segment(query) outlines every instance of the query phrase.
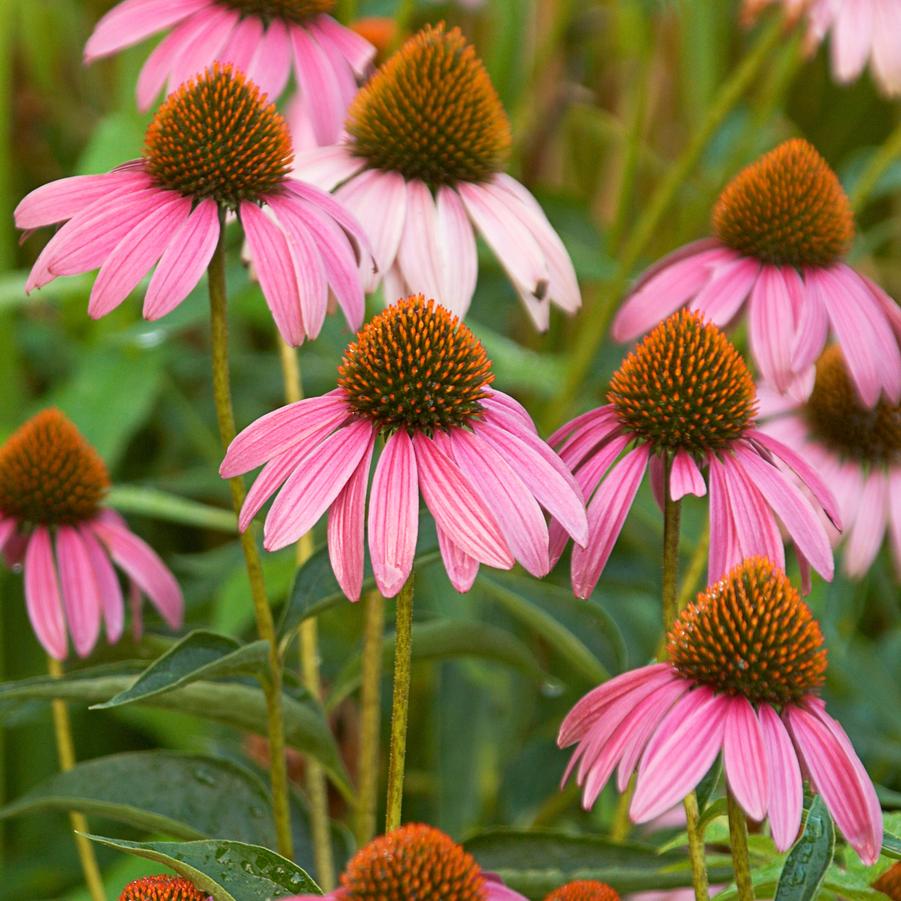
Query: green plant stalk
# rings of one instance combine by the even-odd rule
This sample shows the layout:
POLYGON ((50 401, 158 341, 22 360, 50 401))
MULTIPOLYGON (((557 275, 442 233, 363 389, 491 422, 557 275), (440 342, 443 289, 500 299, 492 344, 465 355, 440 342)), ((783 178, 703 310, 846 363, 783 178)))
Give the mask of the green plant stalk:
POLYGON ((696 794, 693 790, 684 798, 683 805, 686 816, 686 827, 688 838, 688 847, 692 873, 692 882, 696 901, 709 901, 709 882, 706 866, 703 835, 700 825, 700 814, 696 794))
POLYGON ((692 599, 702 580, 708 559, 710 528, 708 522, 698 540, 686 573, 683 578, 677 601, 677 613, 684 609, 692 599))
POLYGON ((610 832, 610 836, 613 841, 621 843, 628 839, 631 829, 631 821, 629 815, 629 809, 635 788, 636 776, 633 772, 625 792, 619 797, 610 832))
POLYGON ((355 821, 355 831, 358 847, 365 844, 375 836, 378 798, 380 733, 381 689, 384 623, 385 615, 385 601, 376 590, 367 594, 364 600, 364 623, 361 681, 360 745, 358 765, 358 802, 355 821))
MULTIPOLYGON (((306 762, 305 785, 309 801, 314 860, 317 880, 326 893, 335 887, 335 867, 331 841, 331 827, 328 802, 328 792, 325 772, 320 763, 310 756, 306 762)), ((302 684, 315 700, 322 701, 322 689, 319 665, 318 625, 316 618, 312 617, 303 621, 298 628, 299 660, 302 684)), ((278 342, 283 375, 285 400, 289 403, 299 402, 303 398, 302 378, 298 353, 279 335, 278 342)), ((313 553, 313 536, 308 531, 296 544, 296 559, 298 567, 303 565, 313 553)))
MULTIPOLYGON (((282 705, 282 663, 272 615, 267 598, 259 548, 250 529, 239 535, 249 581, 258 633, 269 645, 268 672, 261 680, 266 700, 273 813, 279 853, 288 858, 293 858, 293 849, 285 752, 284 724, 282 705)), ((210 304, 212 372, 212 385, 220 438, 225 450, 236 435, 231 393, 228 342, 228 321, 225 256, 224 216, 220 212, 220 237, 208 268, 208 281, 210 304)), ((229 480, 234 511, 238 515, 245 499, 244 480, 239 476, 229 480)))
POLYGON ((732 791, 727 788, 727 800, 731 850, 734 871, 739 901, 754 901, 754 892, 751 877, 748 842, 747 820, 744 812, 734 797, 732 791))
POLYGON ((633 269, 670 208, 680 189, 695 167, 708 144, 724 121, 770 60, 770 56, 784 37, 784 25, 782 19, 775 19, 761 34, 753 48, 720 89, 703 122, 654 192, 620 253, 618 267, 608 287, 594 306, 584 312, 570 356, 571 361, 564 386, 554 403, 553 416, 568 413, 585 379, 598 350, 605 336, 615 302, 623 290, 633 269))
POLYGON ((901 121, 896 127, 872 158, 859 179, 851 196, 852 207, 858 215, 864 207, 872 192, 879 180, 888 168, 901 154, 901 121))
POLYGON ((392 708, 386 810, 386 834, 401 825, 411 671, 412 653, 413 599, 413 572, 396 598, 396 627, 392 708))
POLYGON ((415 0, 399 0, 394 16, 394 33, 387 51, 386 57, 390 56, 400 48, 409 35, 410 24, 414 14, 416 5, 415 0))
MULTIPOLYGON (((86 886, 93 901, 106 901, 105 888, 92 844, 86 836, 89 832, 87 821, 83 814, 75 811, 68 813, 74 834, 74 839, 86 886)), ((74 768, 76 761, 71 724, 66 703, 61 700, 53 700, 51 704, 53 721, 60 767, 61 771, 66 772, 74 768)), ((56 679, 63 677, 63 670, 60 662, 48 656, 48 673, 56 679)))

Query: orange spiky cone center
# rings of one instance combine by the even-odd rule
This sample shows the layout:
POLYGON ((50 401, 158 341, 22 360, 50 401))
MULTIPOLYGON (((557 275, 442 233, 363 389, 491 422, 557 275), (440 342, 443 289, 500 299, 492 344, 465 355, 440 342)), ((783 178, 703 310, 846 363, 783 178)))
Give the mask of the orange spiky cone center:
POLYGON ((793 139, 783 143, 743 170, 726 187, 716 204, 713 215, 713 231, 723 243, 742 254, 756 258, 766 263, 799 267, 824 267, 833 264, 849 250, 854 236, 854 219, 849 201, 836 175, 816 150, 804 139, 793 139))
POLYGON ((742 435, 752 423, 756 412, 756 393, 752 377, 742 357, 721 331, 695 313, 682 309, 658 325, 624 361, 611 380, 607 396, 622 424, 656 451, 684 450, 698 454, 723 448, 742 435))
POLYGON ((825 678, 826 656, 820 627, 785 574, 763 558, 752 558, 743 562, 722 579, 698 595, 696 601, 681 613, 668 636, 668 654, 674 668, 686 678, 727 694, 743 696, 752 702, 779 705, 800 700, 822 684, 825 678))
POLYGON ((68 418, 57 409, 51 408, 36 415, 17 430, 0 449, 0 512, 29 524, 75 524, 92 518, 96 513, 102 499, 109 487, 109 477, 103 461, 68 418))
POLYGON ((289 24, 302 25, 318 15, 329 12, 335 7, 335 0, 217 0, 218 4, 246 16, 254 16, 259 18, 267 25, 276 19, 289 24))
POLYGON ((351 151, 374 168, 398 172, 408 179, 419 179, 433 187, 464 182, 483 182, 501 169, 511 146, 510 124, 484 66, 458 28, 447 31, 443 24, 428 26, 407 41, 361 89, 350 108, 347 123, 351 151))
POLYGON ((543 901, 620 901, 620 895, 608 885, 595 881, 574 881, 554 890, 543 901))
POLYGON ((146 132, 144 157, 147 170, 159 186, 175 191, 196 201, 211 198, 224 207, 236 209, 242 201, 261 202, 264 197, 278 189, 291 169, 293 162, 293 148, 287 123, 256 85, 230 66, 217 64, 184 84, 168 97, 156 114, 146 132))
POLYGON ((120 901, 211 901, 208 893, 201 891, 185 878, 166 875, 155 875, 141 878, 132 882, 126 886, 120 896, 120 901))
POLYGON ((437 431, 463 427, 482 416, 481 399, 487 395, 486 387, 493 379, 490 362, 481 343, 459 318, 432 300, 427 300, 421 295, 412 295, 393 304, 370 321, 347 348, 339 372, 338 385, 346 391, 348 402, 354 411, 373 420, 381 431, 388 433, 404 428, 411 434, 420 431, 430 435, 437 431))
POLYGON ((877 879, 873 884, 873 888, 887 896, 894 901, 901 901, 901 862, 896 862, 877 879))
POLYGON ((437 899, 444 901, 484 901, 486 895, 484 878, 475 859, 443 833, 427 825, 409 824, 374 840, 360 850, 349 863, 341 881, 345 901, 408 901, 412 898, 437 899))

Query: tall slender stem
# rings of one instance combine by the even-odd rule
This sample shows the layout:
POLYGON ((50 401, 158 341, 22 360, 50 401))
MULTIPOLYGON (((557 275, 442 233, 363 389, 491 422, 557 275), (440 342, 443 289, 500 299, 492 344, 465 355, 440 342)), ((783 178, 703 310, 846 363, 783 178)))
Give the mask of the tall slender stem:
POLYGON ((873 156, 857 182, 852 194, 851 199, 855 212, 859 213, 862 209, 879 180, 895 159, 901 156, 901 121, 873 156))
POLYGON ((751 877, 749 856, 747 822, 745 814, 729 789, 727 787, 727 798, 731 851, 739 901, 753 901, 754 895, 751 877))
POLYGON ((413 573, 409 578, 396 599, 396 620, 394 674, 386 813, 386 833, 398 828, 401 823, 411 671, 412 650, 413 602, 413 573))
POLYGON ((355 826, 357 842, 361 846, 371 840, 375 833, 378 801, 381 702, 382 655, 385 612, 385 601, 377 591, 371 591, 364 599, 364 629, 362 655, 362 670, 360 744, 358 774, 358 803, 355 826))
MULTIPOLYGON (((72 811, 69 815, 71 825, 75 834, 74 839, 86 886, 93 901, 105 901, 105 889, 93 847, 86 835, 89 831, 86 819, 82 813, 72 811)), ((70 718, 66 704, 61 700, 53 700, 51 706, 60 768, 64 773, 74 768, 76 761, 70 718)), ((48 656, 48 672, 54 678, 61 678, 63 674, 62 665, 55 659, 48 656)))
MULTIPOLYGON (((251 530, 246 530, 240 537, 251 593, 258 635, 269 644, 268 671, 261 679, 266 701, 273 814, 279 852, 286 857, 293 858, 293 850, 286 765, 282 696, 282 665, 275 628, 267 597, 259 549, 251 530)), ((236 435, 231 393, 228 342, 227 295, 225 269, 224 217, 220 215, 220 238, 208 269, 211 324, 212 385, 220 438, 225 450, 236 435)), ((229 480, 234 511, 238 515, 245 499, 245 487, 241 476, 229 480)))
MULTIPOLYGON (((314 860, 318 882, 325 891, 331 891, 335 885, 335 868, 332 848, 327 783, 324 768, 312 757, 307 757, 305 785, 309 801, 314 860)), ((303 621, 298 628, 299 660, 302 683, 312 697, 321 700, 322 690, 319 666, 318 624, 314 617, 303 621)), ((299 356, 279 335, 278 342, 282 367, 285 399, 289 404, 302 400, 303 390, 299 356)), ((313 535, 308 532, 300 538, 296 546, 296 559, 298 566, 302 566, 313 553, 313 535)))
POLYGON ((709 901, 709 883, 706 865, 703 835, 700 825, 700 814, 696 794, 693 790, 684 798, 683 805, 686 817, 686 827, 688 838, 688 847, 692 873, 692 880, 695 897, 695 901, 709 901))

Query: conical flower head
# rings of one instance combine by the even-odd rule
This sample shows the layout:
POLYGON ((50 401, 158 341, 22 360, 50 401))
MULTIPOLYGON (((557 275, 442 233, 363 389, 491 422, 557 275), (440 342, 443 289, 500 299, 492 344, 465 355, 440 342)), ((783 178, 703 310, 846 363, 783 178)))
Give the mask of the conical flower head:
POLYGON ((544 901, 620 901, 620 895, 608 885, 600 882, 584 880, 571 882, 553 891, 546 897, 544 901))
POLYGON ((884 465, 893 466, 901 464, 901 405, 891 402, 882 395, 874 407, 868 407, 863 403, 849 375, 844 358, 838 346, 828 348, 817 363, 814 388, 804 408, 804 416, 812 435, 840 457, 865 465, 884 465))
POLYGON ((894 901, 901 901, 901 862, 897 862, 880 876, 873 885, 873 888, 887 896, 894 901))
POLYGON ((783 143, 743 170, 729 184, 720 196, 713 213, 713 231, 725 245, 743 254, 767 263, 800 267, 826 267, 838 261, 849 249, 854 236, 854 218, 849 201, 836 175, 812 145, 802 139, 794 139, 783 143))
POLYGON ((412 897, 450 901, 484 901, 486 895, 484 878, 475 859, 438 829, 425 825, 409 824, 374 840, 357 852, 341 878, 345 901, 407 901, 412 897))
POLYGON ((320 14, 331 12, 335 4, 335 0, 217 0, 219 5, 236 11, 243 16, 256 16, 266 24, 279 20, 289 24, 303 25, 320 14))
POLYGON ((710 586, 680 615, 669 634, 668 653, 673 666, 683 677, 722 693, 743 697, 752 702, 779 706, 804 699, 824 682, 826 667, 826 652, 820 627, 785 574, 763 558, 751 558, 732 570, 725 578, 710 586))
POLYGON ((485 181, 502 168, 511 144, 510 124, 485 68, 458 28, 447 31, 443 24, 426 27, 404 44, 359 92, 348 113, 347 131, 351 137, 350 152, 366 161, 371 168, 399 172, 408 180, 418 179, 433 187, 485 181))
POLYGON ((128 884, 120 895, 120 901, 210 901, 210 895, 196 888, 191 882, 184 878, 167 875, 157 875, 140 878, 128 884))
POLYGON ((196 202, 210 197, 221 206, 236 210, 242 201, 258 202, 278 189, 290 171, 293 160, 293 148, 287 123, 255 85, 229 66, 215 65, 184 84, 162 104, 148 128, 145 139, 146 170, 160 187, 176 191, 196 202))
POLYGON ((109 486, 109 478, 104 463, 70 420, 56 408, 50 408, 41 412, 21 426, 0 449, 0 512, 26 523, 51 525, 74 524, 93 518, 109 486))
POLYGON ((607 397, 622 425, 657 451, 684 451, 701 454, 722 448, 741 437, 752 424, 756 411, 756 393, 752 377, 742 357, 721 331, 697 314, 682 309, 659 324, 626 359, 611 379, 607 397))
POLYGON ((347 347, 339 373, 338 385, 346 392, 348 403, 355 412, 372 420, 382 432, 390 433, 405 428, 411 435, 418 431, 428 434, 466 426, 483 415, 482 401, 487 395, 486 387, 493 379, 490 363, 483 347, 467 326, 445 308, 421 295, 413 295, 394 304, 372 319, 359 333, 356 340, 347 347))

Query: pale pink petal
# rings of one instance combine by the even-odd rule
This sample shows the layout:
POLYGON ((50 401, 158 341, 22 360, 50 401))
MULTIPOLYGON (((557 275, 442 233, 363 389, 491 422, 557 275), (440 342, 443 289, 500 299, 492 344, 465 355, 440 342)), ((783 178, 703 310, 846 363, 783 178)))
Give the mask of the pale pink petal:
POLYGON ((376 54, 376 48, 361 36, 337 22, 333 17, 326 15, 320 15, 311 23, 311 29, 323 44, 330 43, 336 47, 359 76, 365 76, 376 54))
POLYGON ((764 378, 771 382, 781 391, 785 391, 793 380, 791 350, 795 337, 791 299, 780 267, 772 265, 763 265, 753 289, 749 306, 750 343, 754 358, 764 378))
POLYGON ((788 269, 783 272, 786 278, 786 285, 798 311, 798 321, 793 344, 790 353, 792 369, 794 373, 803 373, 815 364, 827 341, 829 329, 829 320, 825 308, 816 295, 802 279, 795 269, 788 269))
POLYGON ((703 477, 697 465, 691 455, 686 450, 679 450, 673 459, 670 475, 670 483, 669 487, 672 500, 677 501, 686 495, 690 494, 700 497, 705 496, 707 489, 703 477))
POLYGON ((175 229, 151 279, 144 301, 143 314, 146 319, 155 320, 165 315, 182 302, 201 279, 215 250, 219 238, 220 230, 217 205, 211 198, 200 202, 182 224, 175 229))
POLYGON ((374 577, 379 590, 384 597, 393 597, 402 589, 412 570, 418 533, 419 494, 417 489, 418 469, 413 443, 405 430, 401 428, 387 440, 376 467, 371 490, 368 524, 368 539, 374 577))
POLYGON ((875 282, 865 276, 861 276, 864 282, 888 321, 899 343, 901 343, 901 305, 875 282))
POLYGON ((30 537, 24 557, 24 587, 27 612, 36 636, 48 654, 58 660, 65 659, 67 651, 66 627, 53 549, 49 532, 45 526, 38 526, 30 537))
POLYGON ((721 578, 743 559, 735 534, 736 528, 729 497, 729 489, 726 481, 725 470, 714 453, 708 455, 709 477, 709 506, 710 542, 708 558, 708 584, 712 584, 721 578))
POLYGON ((892 548, 896 570, 901 580, 901 468, 895 467, 889 472, 890 500, 890 514, 889 523, 892 548))
POLYGON ((329 556, 334 574, 345 595, 352 601, 359 600, 362 587, 364 568, 364 525, 365 503, 372 452, 374 441, 369 450, 360 461, 356 469, 329 509, 327 538, 329 556))
POLYGON ((564 439, 568 441, 579 434, 584 430, 588 430, 594 427, 596 423, 606 424, 615 419, 615 410, 612 405, 608 404, 590 410, 569 421, 552 433, 547 440, 550 445, 559 445, 564 439))
POLYGON ((851 577, 860 577, 866 574, 881 546, 885 534, 889 513, 889 486, 887 473, 878 468, 873 468, 865 478, 861 496, 859 512, 850 530, 844 555, 845 570, 851 577))
POLYGON ((0 553, 4 553, 7 543, 16 533, 17 527, 17 523, 15 519, 10 517, 6 517, 0 514, 0 553))
POLYGON ((505 886, 501 880, 492 874, 483 874, 486 876, 485 889, 485 901, 528 901, 525 896, 505 886))
POLYGON ((723 754, 724 769, 729 786, 739 804, 751 819, 761 821, 765 818, 770 794, 769 782, 770 778, 763 733, 754 708, 744 697, 735 696, 727 699, 725 703, 726 714, 724 723, 723 754))
POLYGON ((240 19, 221 51, 217 56, 219 63, 231 65, 235 70, 246 74, 263 35, 263 24, 257 16, 247 16, 240 19))
POLYGON ((280 453, 267 462, 258 475, 246 496, 239 515, 238 526, 240 532, 245 532, 256 515, 269 498, 287 479, 295 470, 298 464, 310 451, 311 447, 324 438, 324 434, 280 453))
POLYGON ((848 2, 835 4, 836 17, 831 30, 831 39, 830 43, 832 70, 837 80, 841 82, 849 82, 857 78, 863 70, 873 44, 874 32, 874 2, 848 2))
POLYGON ((457 193, 446 185, 438 189, 436 207, 436 230, 440 264, 441 294, 437 299, 452 312, 461 317, 467 313, 477 280, 478 266, 475 237, 464 207, 457 193))
POLYGON ((280 18, 273 18, 268 24, 264 34, 248 67, 247 75, 257 85, 270 102, 276 102, 287 84, 291 69, 291 57, 292 51, 291 40, 287 26, 280 18))
POLYGON ((160 41, 149 55, 140 72, 136 87, 136 94, 138 106, 141 112, 146 112, 162 89, 170 75, 173 65, 198 35, 203 33, 206 28, 206 16, 188 16, 176 25, 174 29, 160 41))
MULTIPOLYGON (((362 158, 353 156, 345 144, 337 144, 326 147, 312 148, 298 153, 295 158, 294 171, 296 178, 315 185, 324 190, 331 190, 364 168, 365 162, 362 158)), ((365 221, 364 217, 360 216, 361 221, 365 221)))
POLYGON ((302 100, 309 112, 315 136, 320 145, 332 144, 337 141, 341 132, 345 110, 338 82, 334 75, 330 61, 314 36, 302 27, 292 27, 290 32, 293 43, 295 67, 302 100))
POLYGON ((91 559, 78 530, 71 526, 58 526, 56 537, 56 552, 65 613, 73 643, 79 656, 84 657, 90 653, 98 637, 101 619, 101 604, 91 559))
POLYGON ((436 527, 439 547, 445 569, 452 585, 459 593, 465 593, 470 590, 478 573, 479 563, 476 559, 464 553, 447 535, 440 527, 436 527))
POLYGON ((778 850, 784 852, 793 844, 799 832, 803 802, 803 791, 802 778, 796 752, 789 736, 780 718, 768 704, 761 704, 758 711, 759 723, 766 750, 766 757, 769 774, 769 789, 768 814, 773 840, 778 850))
POLYGON ((112 644, 116 643, 122 635, 124 624, 124 604, 121 587, 110 558, 88 527, 82 525, 79 529, 79 534, 89 556, 106 627, 107 640, 112 644))
POLYGON ((407 182, 407 205, 403 231, 398 248, 397 262, 404 279, 417 292, 442 303, 442 265, 441 254, 438 244, 438 227, 435 203, 430 190, 421 180, 414 179, 407 182))
POLYGON ((701 313, 707 320, 720 327, 725 327, 731 322, 751 292, 760 273, 760 264, 757 260, 746 257, 738 257, 711 267, 709 280, 689 304, 689 309, 701 313))
POLYGON ((897 36, 901 31, 901 9, 891 0, 879 0, 874 7, 875 21, 872 45, 872 69, 877 81, 884 92, 891 96, 897 96, 901 91, 901 57, 898 52, 897 36))
POLYGON ((513 397, 490 386, 483 386, 483 390, 488 394, 482 400, 482 404, 485 409, 491 411, 502 425, 507 420, 510 424, 506 428, 517 433, 523 428, 537 435, 537 429, 530 415, 523 405, 513 397))

